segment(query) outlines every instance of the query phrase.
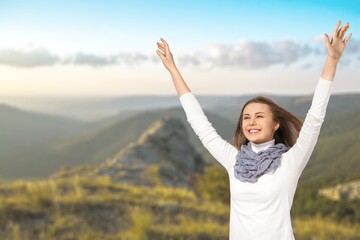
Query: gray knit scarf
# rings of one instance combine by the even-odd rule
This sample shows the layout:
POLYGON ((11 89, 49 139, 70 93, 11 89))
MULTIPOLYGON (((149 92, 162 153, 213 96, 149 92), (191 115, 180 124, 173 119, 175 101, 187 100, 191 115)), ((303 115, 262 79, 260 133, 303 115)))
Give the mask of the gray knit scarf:
POLYGON ((235 173, 235 177, 243 182, 257 183, 258 177, 264 174, 275 171, 280 164, 281 155, 288 150, 287 146, 281 143, 276 144, 272 146, 265 150, 256 153, 252 150, 250 141, 247 145, 242 145, 241 148, 236 157, 236 162, 234 166, 235 173))

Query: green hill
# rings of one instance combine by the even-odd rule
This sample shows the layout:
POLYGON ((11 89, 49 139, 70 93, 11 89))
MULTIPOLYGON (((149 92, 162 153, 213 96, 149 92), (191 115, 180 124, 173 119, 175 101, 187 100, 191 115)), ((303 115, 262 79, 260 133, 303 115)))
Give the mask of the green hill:
POLYGON ((2 104, 0 104, 0 131, 1 135, 0 142, 0 152, 15 149, 17 150, 33 146, 37 144, 55 140, 56 139, 78 133, 85 128, 86 124, 83 122, 67 118, 30 112, 25 111, 2 104))
MULTIPOLYGON (((0 107, 0 131, 1 135, 0 142, 0 178, 6 179, 14 174, 18 177, 29 176, 28 172, 41 172, 43 168, 47 169, 47 163, 49 163, 49 159, 45 162, 38 162, 42 155, 52 152, 51 143, 77 135, 89 128, 90 124, 68 118, 31 112, 25 111, 2 104, 0 107)), ((37 174, 30 174, 31 177, 38 177, 37 174)), ((51 170, 56 171, 57 167, 51 170)))
MULTIPOLYGON (((144 112, 142 112, 136 115, 117 122, 113 119, 111 120, 112 124, 99 128, 95 127, 93 131, 89 131, 86 133, 59 141, 49 141, 35 146, 29 149, 19 150, 10 152, 8 155, 2 156, 2 161, 0 164, 0 176, 5 179, 28 178, 40 178, 49 176, 63 166, 74 166, 84 164, 94 164, 103 162, 131 142, 138 138, 151 123, 163 117, 175 117, 180 119, 186 123, 185 115, 182 109, 176 108, 144 112)), ((229 121, 216 115, 208 113, 208 116, 216 127, 223 131, 218 131, 224 136, 231 136, 234 128, 229 121)), ((199 146, 200 142, 186 122, 187 129, 190 133, 192 143, 199 146)), ((203 148, 200 149, 205 152, 203 148)))

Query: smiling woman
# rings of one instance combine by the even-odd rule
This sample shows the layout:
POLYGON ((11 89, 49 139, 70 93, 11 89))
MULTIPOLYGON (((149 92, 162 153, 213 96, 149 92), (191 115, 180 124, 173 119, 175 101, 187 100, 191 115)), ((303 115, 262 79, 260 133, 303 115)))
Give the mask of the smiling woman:
POLYGON ((163 39, 157 43, 158 48, 157 53, 171 76, 188 121, 204 145, 218 162, 227 170, 229 176, 231 197, 230 228, 230 239, 267 240, 287 240, 294 239, 291 221, 290 211, 299 178, 307 163, 316 144, 324 118, 337 65, 352 34, 344 37, 349 27, 348 23, 340 27, 340 20, 334 28, 331 41, 326 33, 324 37, 327 52, 327 56, 322 73, 315 90, 312 103, 302 127, 300 120, 268 99, 260 97, 248 101, 244 106, 241 112, 234 140, 234 147, 219 136, 205 115, 200 105, 185 82, 175 64, 167 42, 163 39))

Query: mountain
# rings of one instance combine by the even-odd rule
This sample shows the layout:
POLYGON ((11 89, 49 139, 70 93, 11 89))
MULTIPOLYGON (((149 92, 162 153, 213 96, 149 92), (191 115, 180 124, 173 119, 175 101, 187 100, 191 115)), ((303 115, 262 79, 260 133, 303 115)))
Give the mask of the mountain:
POLYGON ((54 177, 70 177, 75 175, 88 176, 109 176, 115 181, 134 185, 145 186, 165 185, 175 187, 192 187, 194 183, 194 178, 196 173, 200 173, 204 167, 204 163, 201 157, 189 142, 189 138, 184 124, 181 120, 174 118, 163 118, 152 123, 137 140, 127 145, 112 157, 108 158, 106 162, 100 165, 97 170, 91 169, 91 171, 87 168, 75 168, 68 171, 62 171, 54 177))
POLYGON ((59 167, 51 168, 51 158, 41 162, 42 157, 53 151, 52 145, 54 142, 61 141, 88 130, 91 124, 68 118, 45 114, 30 112, 26 111, 2 104, 0 106, 0 160, 0 178, 5 179, 15 175, 20 178, 44 176, 38 173, 50 167, 54 172, 59 167))
MULTIPOLYGON (((35 144, 28 148, 18 147, 14 150, 5 149, 0 152, 0 177, 5 179, 24 178, 42 178, 50 175, 63 166, 75 166, 85 164, 97 164, 112 156, 129 143, 135 141, 146 129, 151 123, 163 117, 174 117, 182 120, 189 134, 189 141, 203 157, 207 165, 216 163, 200 142, 187 123, 182 109, 178 108, 163 109, 142 111, 126 111, 87 126, 86 130, 79 132, 80 127, 69 137, 64 137, 59 140, 48 140, 35 144)), ((357 149, 359 123, 360 119, 359 95, 336 95, 331 98, 327 115, 323 126, 318 144, 310 161, 303 174, 303 181, 334 174, 337 182, 343 177, 349 180, 356 178, 358 169, 355 163, 359 153, 357 149), (338 171, 336 166, 340 166, 345 170, 338 171), (347 171, 352 174, 343 174, 347 171), (335 154, 327 154, 333 152, 335 154)), ((225 97, 218 100, 212 99, 204 105, 214 106, 217 102, 223 104, 223 108, 217 107, 212 109, 215 113, 206 111, 207 116, 219 133, 224 138, 232 142, 233 135, 238 117, 227 120, 227 106, 238 104, 236 108, 241 108, 240 104, 233 101, 234 97, 225 97)), ((278 97, 274 100, 285 105, 287 109, 294 109, 304 117, 310 103, 311 97, 278 97)), ((18 137, 20 143, 29 137, 25 134, 18 137)), ((61 125, 52 130, 59 130, 67 124, 61 125)), ((5 131, 16 132, 12 126, 5 131)), ((231 113, 238 115, 233 107, 231 113)), ((201 101, 206 101, 209 97, 203 97, 201 101)), ((32 135, 40 134, 40 130, 32 135)), ((30 126, 29 130, 36 129, 30 126)), ((44 122, 42 126, 48 126, 44 122)), ((60 134, 67 132, 62 130, 60 134)), ((52 132, 47 130, 47 134, 52 132)), ((6 143, 2 146, 5 148, 6 143)))
MULTIPOLYGON (((272 100, 280 106, 284 108, 292 113, 297 116, 303 119, 311 105, 312 95, 302 96, 284 96, 264 95, 272 100)), ((347 113, 353 110, 360 110, 360 94, 347 94, 339 95, 333 94, 330 99, 327 110, 327 118, 335 115, 343 113, 347 113)), ((236 97, 228 98, 227 101, 222 100, 219 104, 215 104, 208 108, 207 110, 214 113, 219 113, 220 111, 222 116, 233 121, 238 119, 242 107, 245 102, 254 97, 255 96, 243 96, 241 97, 236 97)))
MULTIPOLYGON (((69 141, 61 142, 57 144, 57 148, 60 152, 66 154, 62 156, 63 164, 71 166, 77 165, 83 163, 99 163, 110 156, 114 154, 129 143, 134 141, 155 121, 162 118, 173 117, 180 119, 185 125, 190 137, 190 143, 200 146, 200 142, 195 134, 194 134, 186 120, 186 117, 182 109, 176 108, 171 108, 169 109, 164 109, 141 112, 136 115, 121 121, 115 122, 110 125, 73 139, 69 141)), ((208 116, 216 127, 221 130, 220 133, 226 138, 231 138, 234 127, 232 123, 225 119, 216 115, 208 113, 208 116)))
POLYGON ((335 184, 349 181, 355 179, 360 178, 360 169, 359 162, 360 156, 359 145, 360 127, 355 128, 357 129, 339 134, 320 138, 316 146, 311 158, 302 175, 303 182, 320 181, 326 186, 330 186, 335 184))
MULTIPOLYGON (((118 97, 114 96, 94 97, 92 96, 78 97, 12 97, 0 96, 0 104, 3 103, 32 112, 43 112, 48 114, 65 116, 86 121, 92 121, 99 120, 110 117, 127 112, 151 111, 152 110, 179 107, 180 105, 178 97, 173 95, 169 96, 151 96, 142 95, 138 96, 130 96, 118 97)), ((232 121, 237 118, 243 104, 256 95, 246 95, 240 96, 228 95, 204 95, 196 94, 197 98, 204 109, 217 113, 221 112, 222 116, 228 118, 232 121)), ((312 95, 293 96, 281 96, 277 95, 261 94, 271 99, 288 110, 299 116, 304 116, 310 105, 312 99, 312 95)), ((360 107, 360 94, 332 94, 328 110, 330 114, 343 111, 347 111, 351 109, 360 107)))
MULTIPOLYGON (((173 117, 180 119, 185 124, 189 137, 190 144, 195 144, 197 150, 200 149, 202 153, 206 152, 197 137, 190 128, 182 109, 175 108, 165 109, 141 112, 136 115, 117 122, 113 118, 110 125, 92 130, 60 141, 48 142, 36 146, 30 149, 20 150, 8 155, 8 158, 2 158, 3 160, 0 164, 0 176, 6 179, 47 177, 59 169, 63 166, 75 166, 85 164, 98 164, 116 153, 130 143, 134 141, 155 121, 162 118, 173 117)), ((209 113, 208 117, 216 128, 219 129, 219 133, 227 139, 231 139, 234 127, 233 123, 229 122, 228 120, 213 114, 209 113)), ((205 161, 212 158, 206 153, 205 161)))
POLYGON ((0 142, 0 152, 12 149, 18 150, 34 146, 38 144, 61 138, 67 136, 76 134, 82 131, 86 125, 84 122, 63 117, 59 117, 50 115, 35 113, 22 110, 2 104, 0 104, 0 131, 1 135, 0 142))
POLYGON ((306 167, 302 175, 301 179, 303 183, 317 181, 320 185, 320 179, 323 187, 342 183, 356 179, 360 179, 360 167, 359 163, 360 155, 359 143, 360 137, 360 109, 358 110, 352 110, 349 112, 344 112, 327 116, 321 130, 320 137, 309 162, 306 167))

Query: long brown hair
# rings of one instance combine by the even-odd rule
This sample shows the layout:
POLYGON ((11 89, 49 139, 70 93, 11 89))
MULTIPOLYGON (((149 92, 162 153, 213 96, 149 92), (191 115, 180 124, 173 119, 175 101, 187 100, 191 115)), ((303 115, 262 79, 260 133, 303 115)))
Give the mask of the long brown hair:
POLYGON ((274 135, 275 143, 282 143, 291 148, 295 143, 300 131, 302 125, 302 121, 291 113, 281 107, 268 98, 260 96, 258 96, 246 102, 243 107, 240 115, 235 133, 234 140, 234 144, 237 149, 240 149, 241 145, 245 144, 249 142, 246 138, 243 132, 242 127, 243 112, 246 106, 251 103, 260 103, 268 105, 273 115, 273 120, 279 123, 279 128, 275 131, 274 135))

